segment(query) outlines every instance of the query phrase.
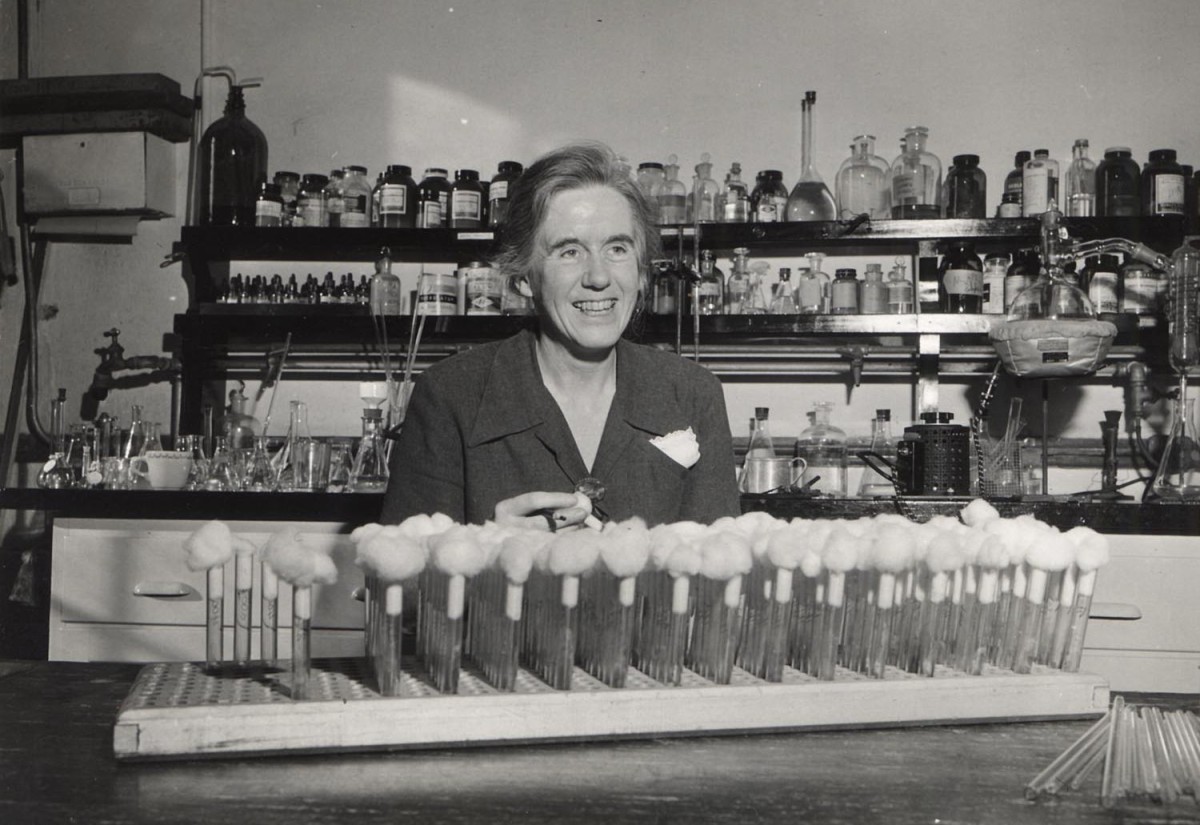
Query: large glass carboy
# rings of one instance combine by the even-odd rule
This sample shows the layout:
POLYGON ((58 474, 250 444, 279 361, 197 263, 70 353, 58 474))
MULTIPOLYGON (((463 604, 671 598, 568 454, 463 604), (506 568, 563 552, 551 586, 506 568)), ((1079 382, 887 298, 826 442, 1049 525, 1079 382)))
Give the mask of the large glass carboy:
POLYGON ((813 407, 813 424, 800 433, 795 443, 795 456, 805 459, 806 465, 802 482, 805 488, 821 492, 834 497, 845 497, 847 493, 847 445, 845 432, 829 422, 834 404, 830 402, 814 402, 813 407))
POLYGON ((837 206, 830 191, 816 170, 814 157, 813 112, 816 96, 816 91, 807 91, 802 106, 802 168, 801 173, 788 198, 786 216, 787 221, 831 221, 837 218, 837 206))

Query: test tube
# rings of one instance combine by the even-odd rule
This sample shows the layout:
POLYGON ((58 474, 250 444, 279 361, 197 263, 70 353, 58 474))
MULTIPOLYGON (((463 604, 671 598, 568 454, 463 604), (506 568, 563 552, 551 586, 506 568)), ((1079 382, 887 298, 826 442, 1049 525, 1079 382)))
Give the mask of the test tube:
POLYGON ((206 669, 211 672, 219 668, 223 658, 223 609, 224 569, 223 565, 216 565, 207 570, 207 592, 206 639, 206 669))
POLYGON ((278 658, 278 576, 268 564, 263 564, 261 569, 262 579, 261 612, 261 653, 264 663, 270 667, 276 666, 278 658))
POLYGON ((235 661, 238 666, 246 666, 250 659, 252 596, 252 580, 253 576, 252 557, 249 553, 238 553, 235 558, 235 607, 234 652, 235 661))
POLYGON ((292 698, 297 700, 309 698, 309 680, 311 664, 311 586, 293 586, 292 647, 292 698))

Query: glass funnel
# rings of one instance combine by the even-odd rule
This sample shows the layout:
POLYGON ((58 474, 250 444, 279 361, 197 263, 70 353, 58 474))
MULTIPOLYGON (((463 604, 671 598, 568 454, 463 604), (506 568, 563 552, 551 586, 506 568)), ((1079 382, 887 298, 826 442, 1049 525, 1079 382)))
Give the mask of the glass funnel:
POLYGON ((831 221, 837 218, 837 208, 832 194, 815 168, 814 154, 813 117, 816 95, 816 91, 807 91, 802 106, 802 171, 789 196, 786 209, 786 220, 791 221, 831 221))
POLYGON ((1194 399, 1182 398, 1174 401, 1174 414, 1170 434, 1152 484, 1152 492, 1160 498, 1176 500, 1200 500, 1200 445, 1197 441, 1197 432, 1195 419, 1194 399))

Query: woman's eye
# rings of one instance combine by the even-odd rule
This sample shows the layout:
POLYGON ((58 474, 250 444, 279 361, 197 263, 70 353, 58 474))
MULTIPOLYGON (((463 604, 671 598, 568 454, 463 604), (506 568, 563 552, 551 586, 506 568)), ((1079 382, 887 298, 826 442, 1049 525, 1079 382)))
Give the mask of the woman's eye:
POLYGON ((579 248, 569 247, 560 250, 559 257, 566 260, 573 260, 579 257, 580 252, 579 248))
POLYGON ((615 244, 606 248, 606 252, 611 259, 618 260, 626 258, 629 254, 629 249, 626 245, 620 244, 615 244))

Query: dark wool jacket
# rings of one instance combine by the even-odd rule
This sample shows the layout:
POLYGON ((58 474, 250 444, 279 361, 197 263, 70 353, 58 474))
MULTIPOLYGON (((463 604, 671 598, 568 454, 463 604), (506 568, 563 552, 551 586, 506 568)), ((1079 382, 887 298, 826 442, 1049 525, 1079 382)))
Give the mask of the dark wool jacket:
POLYGON ((572 491, 578 480, 591 474, 607 487, 601 508, 615 521, 639 514, 649 525, 684 520, 705 522, 740 513, 733 451, 721 383, 704 368, 670 353, 622 340, 617 344, 617 386, 593 469, 588 473, 561 411, 543 383, 536 361, 534 333, 525 331, 507 340, 486 344, 435 364, 416 381, 403 429, 391 455, 391 476, 381 515, 382 523, 398 523, 412 514, 442 512, 462 523, 480 523, 493 517, 496 502, 530 491, 572 491), (699 443, 700 460, 686 469, 650 443, 651 438, 691 426, 699 443))

